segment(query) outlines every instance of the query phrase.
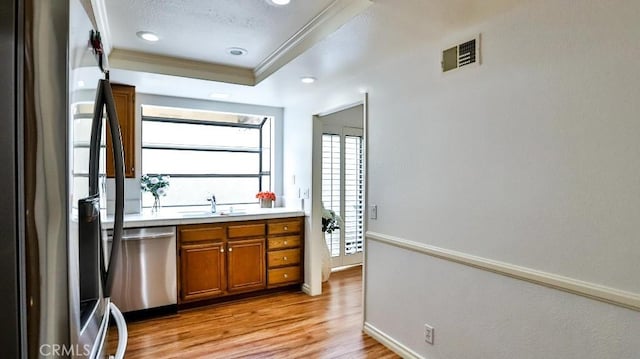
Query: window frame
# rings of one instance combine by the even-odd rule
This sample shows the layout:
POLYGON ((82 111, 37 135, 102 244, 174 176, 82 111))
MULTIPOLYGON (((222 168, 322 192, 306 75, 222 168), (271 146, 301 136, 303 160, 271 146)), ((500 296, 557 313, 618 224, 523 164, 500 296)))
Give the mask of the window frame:
MULTIPOLYGON (((255 174, 246 174, 229 173, 225 174, 215 173, 204 174, 192 173, 144 173, 148 175, 167 175, 173 178, 254 178, 258 183, 258 192, 267 190, 271 191, 273 188, 263 188, 263 177, 269 176, 269 187, 273 187, 273 179, 272 170, 273 164, 272 155, 274 150, 272 140, 270 139, 269 153, 266 155, 269 162, 269 170, 265 172, 263 164, 265 156, 264 145, 263 127, 269 120, 271 128, 268 135, 273 137, 273 125, 276 117, 269 115, 252 115, 263 118, 259 124, 249 124, 177 118, 154 116, 144 116, 141 110, 141 132, 144 132, 144 125, 145 121, 167 123, 239 128, 254 129, 258 131, 259 142, 257 148, 234 147, 220 147, 195 145, 191 146, 187 145, 161 145, 157 144, 145 145, 141 135, 141 162, 144 163, 144 149, 183 151, 220 152, 243 153, 254 153, 258 154, 258 172, 255 174)), ((241 202, 217 203, 221 205, 237 205, 258 204, 259 200, 257 198, 255 202, 241 202)), ((203 205, 201 204, 181 204, 177 205, 162 205, 165 207, 189 207, 203 205)), ((148 208, 151 206, 145 206, 141 200, 141 207, 148 208)))

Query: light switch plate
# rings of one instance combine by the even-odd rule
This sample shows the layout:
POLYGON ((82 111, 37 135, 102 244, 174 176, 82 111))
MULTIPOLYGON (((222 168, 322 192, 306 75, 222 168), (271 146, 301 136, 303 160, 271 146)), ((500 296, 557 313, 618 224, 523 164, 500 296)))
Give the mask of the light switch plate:
POLYGON ((372 205, 370 208, 370 219, 374 219, 373 220, 377 219, 378 211, 377 205, 372 205))

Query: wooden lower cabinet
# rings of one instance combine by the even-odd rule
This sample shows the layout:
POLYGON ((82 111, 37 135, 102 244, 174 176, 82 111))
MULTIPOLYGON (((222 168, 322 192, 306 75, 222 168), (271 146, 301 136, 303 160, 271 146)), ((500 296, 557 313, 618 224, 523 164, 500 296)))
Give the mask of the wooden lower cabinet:
POLYGON ((268 288, 291 285, 292 284, 301 283, 304 271, 303 266, 303 219, 300 217, 274 220, 269 221, 267 228, 268 247, 267 258, 267 284, 268 288))
POLYGON ((226 280, 224 244, 220 242, 215 243, 193 244, 184 244, 180 246, 181 278, 181 299, 185 301, 203 299, 217 296, 223 294, 226 287, 226 280))
POLYGON ((228 241, 228 293, 265 289, 266 285, 266 277, 264 261, 265 249, 265 238, 260 239, 240 240, 228 241))
POLYGON ((295 266, 293 267, 289 267, 270 269, 268 270, 269 280, 269 286, 275 286, 285 284, 289 284, 292 282, 296 282, 300 281, 300 275, 301 275, 299 266, 295 266))
POLYGON ((236 294, 263 290, 269 288, 301 283, 302 273, 302 218, 291 218, 284 220, 263 220, 178 226, 178 269, 179 273, 178 292, 179 304, 199 301, 236 294))

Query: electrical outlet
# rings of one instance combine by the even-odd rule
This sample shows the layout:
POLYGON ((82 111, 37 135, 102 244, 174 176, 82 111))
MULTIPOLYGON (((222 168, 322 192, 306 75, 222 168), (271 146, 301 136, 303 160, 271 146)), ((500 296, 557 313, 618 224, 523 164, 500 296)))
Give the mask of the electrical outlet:
POLYGON ((427 324, 425 324, 425 330, 424 334, 425 342, 428 343, 432 345, 434 344, 434 328, 427 324))
POLYGON ((370 208, 370 219, 374 219, 373 220, 377 219, 378 212, 377 205, 372 205, 370 208))

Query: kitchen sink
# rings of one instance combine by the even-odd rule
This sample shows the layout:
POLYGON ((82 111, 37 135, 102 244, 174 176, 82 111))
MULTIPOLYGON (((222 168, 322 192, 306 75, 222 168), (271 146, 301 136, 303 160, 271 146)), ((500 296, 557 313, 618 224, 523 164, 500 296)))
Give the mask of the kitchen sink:
POLYGON ((212 213, 209 211, 195 210, 191 210, 193 211, 182 211, 178 212, 180 215, 185 216, 214 216, 218 214, 216 213, 212 213))
POLYGON ((226 216, 243 215, 247 214, 246 211, 236 211, 230 212, 226 211, 222 211, 216 214, 219 214, 217 215, 226 216))
POLYGON ((188 211, 183 211, 177 212, 181 215, 187 217, 202 217, 227 216, 244 215, 248 213, 245 211, 235 211, 231 212, 227 211, 219 211, 215 213, 211 213, 210 211, 198 210, 192 210, 188 211))

